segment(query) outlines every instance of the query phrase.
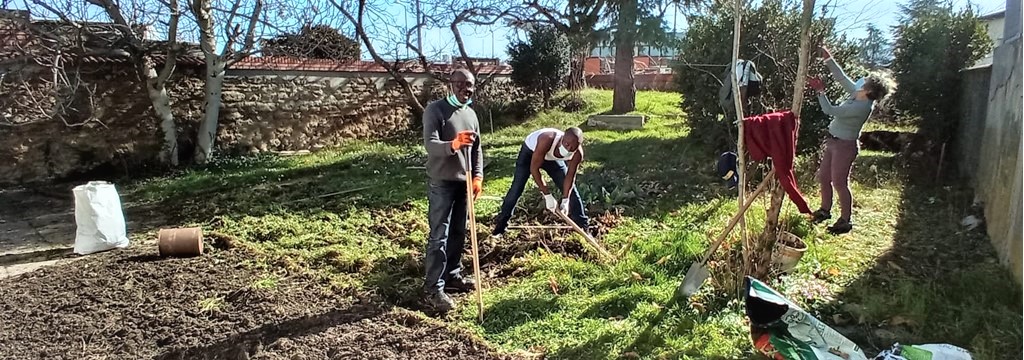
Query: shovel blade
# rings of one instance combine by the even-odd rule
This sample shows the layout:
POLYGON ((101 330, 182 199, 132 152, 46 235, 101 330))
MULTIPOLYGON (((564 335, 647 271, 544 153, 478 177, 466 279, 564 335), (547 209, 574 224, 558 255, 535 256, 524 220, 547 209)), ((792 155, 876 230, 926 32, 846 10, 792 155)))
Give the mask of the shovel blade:
POLYGON ((708 270, 704 264, 698 262, 691 265, 684 277, 683 281, 679 286, 678 290, 684 297, 688 298, 696 293, 704 282, 709 276, 708 270))

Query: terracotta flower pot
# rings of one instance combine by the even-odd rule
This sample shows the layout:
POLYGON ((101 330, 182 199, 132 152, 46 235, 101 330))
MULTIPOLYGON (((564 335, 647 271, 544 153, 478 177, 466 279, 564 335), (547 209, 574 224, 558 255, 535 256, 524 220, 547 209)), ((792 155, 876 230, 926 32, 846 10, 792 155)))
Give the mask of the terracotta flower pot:
POLYGON ((158 246, 160 256, 165 257, 185 257, 203 255, 203 250, 202 229, 199 227, 187 228, 161 229, 158 234, 158 246))

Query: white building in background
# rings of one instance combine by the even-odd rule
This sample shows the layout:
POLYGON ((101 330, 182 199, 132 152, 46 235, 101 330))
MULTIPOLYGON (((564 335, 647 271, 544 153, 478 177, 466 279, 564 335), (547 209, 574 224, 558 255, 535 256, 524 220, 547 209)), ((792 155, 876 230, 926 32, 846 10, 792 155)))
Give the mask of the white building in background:
POLYGON ((1005 9, 997 12, 992 13, 979 17, 979 18, 986 26, 989 37, 992 42, 992 49, 985 57, 981 59, 969 68, 985 67, 992 64, 993 58, 993 52, 996 47, 1003 43, 1005 22, 1005 9))
POLYGON ((979 17, 986 25, 989 36, 994 42, 994 45, 1002 44, 1005 24, 1005 10, 1003 10, 979 17))

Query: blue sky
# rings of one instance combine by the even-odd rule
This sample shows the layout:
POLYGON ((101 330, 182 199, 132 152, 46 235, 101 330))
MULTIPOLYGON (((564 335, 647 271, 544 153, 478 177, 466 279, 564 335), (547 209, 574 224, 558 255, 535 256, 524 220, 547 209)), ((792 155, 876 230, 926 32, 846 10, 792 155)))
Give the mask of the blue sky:
MULTIPOLYGON (((904 0, 817 0, 816 12, 820 12, 823 5, 827 7, 830 16, 838 17, 838 29, 853 38, 863 37, 869 24, 873 24, 887 31, 898 22, 899 6, 904 0)), ((416 55, 404 49, 404 29, 415 22, 415 14, 408 0, 376 0, 369 3, 375 6, 364 21, 368 31, 373 33, 374 45, 382 56, 389 59, 397 56, 416 55)), ((282 10, 267 11, 273 22, 282 26, 291 27, 305 21, 328 24, 352 34, 351 27, 340 13, 330 5, 330 0, 288 0, 281 2, 271 2, 282 6, 282 10), (291 6, 301 7, 305 4, 317 4, 321 6, 311 11, 304 12, 297 17, 288 15, 290 25, 285 25, 283 19, 272 14, 281 11, 285 13, 296 12, 291 6)), ((475 57, 490 57, 507 58, 506 49, 510 39, 520 35, 511 29, 501 25, 484 27, 467 25, 460 27, 469 55, 475 57)), ((446 27, 423 30, 423 41, 426 55, 432 58, 444 55, 455 55, 458 51, 450 30, 446 27)), ((952 0, 957 9, 970 5, 983 14, 988 14, 1005 8, 1005 0, 952 0)), ((67 4, 81 12, 71 17, 101 21, 107 20, 98 7, 85 5, 79 0, 56 0, 53 2, 67 4)), ((667 27, 682 32, 687 27, 683 12, 668 9, 664 20, 667 27)), ((192 42, 196 32, 193 24, 185 19, 180 34, 183 40, 192 42)), ((37 17, 53 17, 41 9, 33 9, 32 14, 37 17)), ((224 4, 240 1, 244 4, 253 0, 213 0, 215 3, 224 4)), ((370 59, 369 53, 363 47, 363 59, 370 59)), ((141 4, 156 4, 143 0, 141 4)), ((157 33, 162 29, 154 29, 157 33)), ((218 42, 223 43, 223 37, 218 42)))
MULTIPOLYGON (((900 1, 888 0, 818 0, 818 12, 822 4, 828 4, 829 13, 839 18, 838 29, 857 39, 864 36, 867 25, 872 23, 886 31, 898 21, 900 1)), ((509 43, 508 39, 516 35, 511 29, 499 26, 474 28, 467 26, 462 30, 468 54, 475 57, 487 57, 496 56, 503 59, 507 57, 505 50, 509 43)), ((424 33, 424 47, 457 50, 452 44, 451 33, 448 29, 435 29, 424 33)), ((983 14, 991 13, 1005 8, 1005 0, 954 0, 955 7, 962 7, 971 4, 983 14)), ((665 21, 671 30, 674 22, 678 31, 684 31, 686 26, 684 14, 670 10, 666 13, 665 21)), ((404 11, 399 5, 388 9, 401 21, 404 17, 404 11)), ((415 14, 410 14, 409 21, 414 22, 415 14)))

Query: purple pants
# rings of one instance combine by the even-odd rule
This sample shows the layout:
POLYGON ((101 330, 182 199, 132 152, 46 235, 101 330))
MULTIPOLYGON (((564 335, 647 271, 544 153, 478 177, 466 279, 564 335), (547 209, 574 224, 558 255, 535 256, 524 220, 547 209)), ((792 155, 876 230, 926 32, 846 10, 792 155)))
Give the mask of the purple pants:
POLYGON ((820 164, 817 175, 821 190, 821 209, 830 211, 833 203, 833 187, 838 193, 842 219, 850 220, 852 211, 852 194, 849 187, 849 178, 853 164, 859 152, 859 140, 847 140, 829 137, 825 140, 820 164))

